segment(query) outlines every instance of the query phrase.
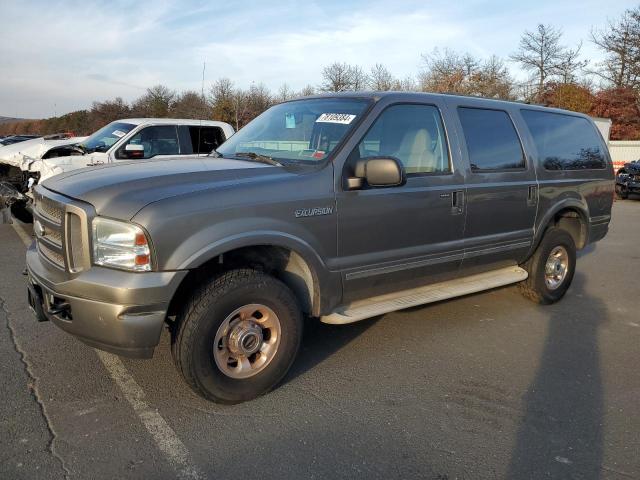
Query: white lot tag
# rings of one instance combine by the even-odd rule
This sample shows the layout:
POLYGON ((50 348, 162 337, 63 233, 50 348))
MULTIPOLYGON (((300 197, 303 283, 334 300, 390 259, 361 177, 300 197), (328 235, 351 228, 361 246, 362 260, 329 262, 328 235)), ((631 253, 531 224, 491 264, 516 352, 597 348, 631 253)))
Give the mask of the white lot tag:
POLYGON ((121 138, 126 135, 126 133, 119 130, 116 130, 111 133, 119 138, 121 138))
POLYGON ((315 123, 331 123, 346 124, 350 124, 355 117, 356 119, 356 115, 351 114, 335 113, 322 113, 318 118, 315 123))

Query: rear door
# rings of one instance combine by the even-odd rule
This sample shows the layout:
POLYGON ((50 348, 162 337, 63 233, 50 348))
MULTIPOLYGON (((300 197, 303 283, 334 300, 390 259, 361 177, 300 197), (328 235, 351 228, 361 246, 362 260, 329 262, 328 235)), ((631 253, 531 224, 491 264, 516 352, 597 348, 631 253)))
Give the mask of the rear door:
POLYGON ((464 190, 464 174, 454 167, 442 118, 441 99, 434 99, 433 104, 407 103, 392 104, 384 107, 350 153, 341 173, 341 184, 336 195, 338 218, 338 268, 343 274, 345 301, 413 287, 456 275, 463 256, 464 207, 451 205, 455 198, 462 199, 464 190), (344 187, 346 178, 354 175, 354 166, 360 160, 378 156, 394 157, 401 161, 408 179, 402 186, 348 190, 344 187))
POLYGON ((538 187, 535 170, 532 159, 526 157, 519 134, 507 107, 501 108, 500 104, 486 106, 488 102, 481 103, 455 97, 449 99, 451 109, 456 117, 459 131, 462 154, 467 163, 466 182, 466 198, 465 252, 461 270, 464 274, 520 263, 528 253, 533 238, 538 202, 538 187))

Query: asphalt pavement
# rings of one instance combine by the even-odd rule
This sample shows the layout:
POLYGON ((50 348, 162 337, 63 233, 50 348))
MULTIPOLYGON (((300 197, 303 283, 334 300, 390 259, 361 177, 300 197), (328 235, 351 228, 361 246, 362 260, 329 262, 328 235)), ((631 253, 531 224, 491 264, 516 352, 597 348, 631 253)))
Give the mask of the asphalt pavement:
POLYGON ((523 298, 513 286, 342 326, 308 323, 301 354, 283 384, 270 394, 239 406, 217 406, 198 397, 185 386, 172 364, 166 332, 152 360, 130 360, 98 352, 56 329, 50 322, 37 324, 27 307, 23 273, 25 240, 12 225, 0 225, 0 350, 2 398, 0 405, 0 479, 202 478, 225 479, 273 478, 318 479, 350 478, 493 479, 617 479, 640 478, 640 286, 640 200, 616 201, 609 236, 580 254, 573 285, 560 303, 540 307, 523 298))

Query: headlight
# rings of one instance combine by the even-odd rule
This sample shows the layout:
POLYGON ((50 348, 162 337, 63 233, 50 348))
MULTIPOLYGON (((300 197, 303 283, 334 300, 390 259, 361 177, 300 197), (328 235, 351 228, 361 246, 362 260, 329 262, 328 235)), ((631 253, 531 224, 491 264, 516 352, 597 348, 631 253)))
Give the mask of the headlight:
POLYGON ((117 221, 98 217, 93 220, 93 264, 133 271, 151 271, 151 254, 147 237, 141 228, 127 222, 117 221))

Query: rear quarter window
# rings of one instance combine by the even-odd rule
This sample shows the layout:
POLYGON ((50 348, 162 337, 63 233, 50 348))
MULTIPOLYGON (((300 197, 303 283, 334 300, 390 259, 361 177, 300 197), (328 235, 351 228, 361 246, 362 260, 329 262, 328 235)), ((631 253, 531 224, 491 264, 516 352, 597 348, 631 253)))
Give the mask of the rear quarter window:
POLYGON ((538 153, 539 161, 546 170, 571 170, 602 169, 606 168, 605 152, 600 138, 597 133, 594 125, 585 118, 558 113, 524 109, 520 111, 533 139, 538 153))

